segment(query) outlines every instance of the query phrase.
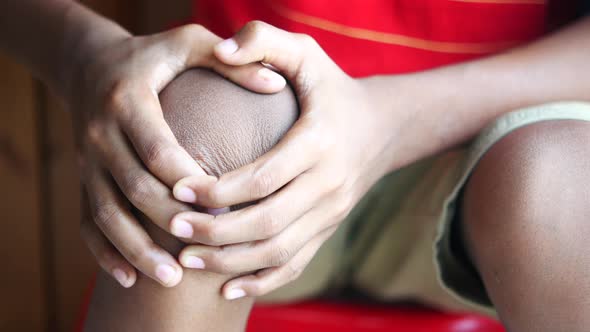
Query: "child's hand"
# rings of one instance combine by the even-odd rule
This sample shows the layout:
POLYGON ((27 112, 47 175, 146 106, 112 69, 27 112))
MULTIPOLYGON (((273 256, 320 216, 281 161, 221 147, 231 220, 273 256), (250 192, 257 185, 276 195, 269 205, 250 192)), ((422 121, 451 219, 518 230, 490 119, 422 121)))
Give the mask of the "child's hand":
POLYGON ((133 266, 166 286, 176 285, 182 278, 182 269, 170 254, 154 244, 144 229, 133 216, 129 202, 160 227, 167 229, 172 217, 180 211, 191 211, 190 207, 177 201, 172 197, 170 187, 182 177, 205 174, 195 161, 181 148, 164 120, 158 97, 163 87, 188 67, 209 67, 245 87, 258 92, 275 92, 284 88, 285 82, 281 76, 255 64, 235 68, 221 63, 213 55, 213 48, 221 39, 198 25, 189 25, 163 33, 142 37, 124 36, 88 53, 74 78, 67 102, 73 113, 77 140, 80 149, 83 180, 87 195, 84 201, 84 219, 81 226, 83 236, 102 267, 124 286, 129 287, 135 282, 136 274, 133 266))
POLYGON ((230 281, 224 285, 223 292, 226 298, 262 295, 298 277, 318 249, 333 233, 355 204, 370 187, 387 172, 392 158, 384 152, 390 143, 394 132, 372 107, 369 97, 361 83, 346 75, 309 36, 289 33, 261 22, 250 22, 236 36, 217 45, 214 53, 224 63, 237 66, 260 62, 274 66, 293 84, 300 104, 301 116, 294 126, 275 148, 251 164, 222 176, 216 181, 203 177, 187 177, 174 186, 174 194, 193 190, 196 198, 187 202, 214 208, 261 200, 256 204, 240 210, 216 216, 194 212, 182 212, 173 219, 172 224, 185 221, 193 227, 193 240, 207 245, 187 246, 180 255, 180 261, 187 267, 203 268, 212 271, 231 274, 258 271, 230 281))

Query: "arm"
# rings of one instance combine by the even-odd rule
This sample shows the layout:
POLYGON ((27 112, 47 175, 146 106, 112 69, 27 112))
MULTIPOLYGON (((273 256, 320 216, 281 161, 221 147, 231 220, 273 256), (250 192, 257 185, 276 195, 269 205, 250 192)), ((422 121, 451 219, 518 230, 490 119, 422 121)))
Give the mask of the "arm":
POLYGON ((0 48, 28 66, 32 71, 61 96, 72 115, 76 142, 79 150, 86 201, 83 207, 86 211, 81 226, 81 233, 104 270, 111 274, 125 287, 131 287, 136 279, 136 268, 146 275, 169 287, 178 284, 182 277, 182 269, 174 257, 155 244, 131 211, 130 203, 150 218, 154 224, 166 230, 174 214, 193 208, 172 199, 170 187, 181 177, 206 174, 179 144, 164 119, 157 94, 178 74, 191 67, 208 67, 252 90, 263 93, 274 92, 284 88, 284 79, 278 75, 258 75, 263 68, 258 64, 235 69, 217 62, 212 54, 212 48, 220 39, 202 27, 195 25, 189 25, 161 33, 147 36, 133 36, 115 23, 91 11, 74 1, 62 0, 6 0, 0 2, 0 48))
POLYGON ((26 65, 35 75, 47 84, 62 97, 66 95, 72 80, 72 75, 92 53, 96 52, 107 44, 129 37, 130 33, 118 25, 91 11, 74 1, 62 0, 39 1, 23 0, 5 0, 0 3, 0 49, 26 65))
POLYGON ((493 56, 479 60, 419 73, 400 76, 379 76, 362 80, 374 101, 374 108, 384 120, 391 120, 386 124, 395 134, 390 140, 392 149, 389 153, 396 158, 389 161, 389 170, 393 170, 414 161, 460 144, 470 139, 495 118, 504 113, 526 106, 561 100, 590 100, 590 16, 536 42, 493 56), (405 116, 402 112, 400 122, 400 110, 408 110, 405 116), (412 121, 402 121, 410 116, 412 121))
POLYGON ((215 272, 219 265, 237 274, 259 269, 265 272, 238 277, 224 284, 223 289, 241 288, 250 296, 262 295, 289 282, 294 276, 283 271, 302 271, 316 251, 371 186, 386 174, 418 160, 466 142, 497 116, 523 106, 567 99, 590 100, 590 17, 538 41, 488 58, 414 74, 379 76, 363 79, 354 79, 343 73, 310 36, 289 33, 261 22, 251 22, 233 37, 216 46, 216 55, 224 64, 239 65, 260 61, 272 64, 293 83, 301 108, 301 116, 279 145, 252 163, 220 177, 218 181, 209 183, 190 177, 179 181, 174 187, 194 190, 198 204, 210 207, 225 206, 260 200, 256 205, 241 213, 229 213, 217 217, 213 223, 203 214, 191 212, 181 214, 195 227, 194 237, 207 245, 209 240, 201 234, 203 229, 218 235, 214 244, 224 246, 224 250, 198 245, 186 247, 180 256, 198 256, 205 260, 206 269, 215 272), (274 261, 267 260, 269 252, 261 253, 249 248, 240 248, 239 243, 250 241, 261 243, 275 243, 275 250, 283 253, 282 258, 274 261), (238 257, 253 257, 246 266, 238 257))

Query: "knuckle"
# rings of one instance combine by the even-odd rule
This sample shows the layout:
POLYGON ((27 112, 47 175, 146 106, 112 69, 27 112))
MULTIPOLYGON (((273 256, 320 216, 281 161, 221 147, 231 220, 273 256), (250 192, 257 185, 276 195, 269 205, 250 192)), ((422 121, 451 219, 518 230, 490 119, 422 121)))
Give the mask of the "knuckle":
POLYGON ((214 186, 214 188, 203 193, 203 197, 204 201, 208 202, 213 205, 218 206, 219 206, 223 205, 224 201, 224 197, 214 186))
POLYGON ((130 82, 125 80, 118 80, 110 85, 105 94, 105 113, 112 115, 120 115, 125 112, 129 103, 131 96, 130 91, 132 91, 130 82))
POLYGON ((197 34, 206 33, 210 32, 203 26, 204 25, 193 23, 186 25, 182 27, 181 31, 186 34, 192 37, 193 36, 197 34))
POLYGON ((338 175, 334 174, 324 175, 321 179, 317 180, 318 183, 316 191, 317 193, 317 198, 321 199, 326 198, 334 199, 338 200, 340 196, 346 193, 341 192, 344 180, 339 177, 338 175))
POLYGON ((194 41, 195 37, 203 34, 209 34, 209 30, 208 30, 203 26, 199 24, 192 23, 183 26, 175 30, 175 34, 179 42, 185 42, 194 41))
POLYGON ((152 190, 153 186, 149 185, 150 178, 147 174, 143 173, 138 174, 136 173, 130 173, 125 180, 123 186, 125 190, 126 195, 133 204, 137 207, 141 207, 145 206, 150 203, 153 198, 154 194, 152 190))
POLYGON ((311 36, 307 34, 303 34, 299 33, 301 34, 296 34, 296 39, 305 47, 309 47, 313 48, 318 47, 318 44, 316 40, 311 36))
POLYGON ((211 222, 203 226, 201 231, 203 239, 203 240, 206 244, 214 246, 218 246, 223 244, 223 238, 221 237, 221 233, 219 232, 215 222, 211 222))
POLYGON ((353 181, 349 181, 350 176, 347 176, 345 171, 342 171, 335 175, 333 185, 333 191, 343 196, 343 200, 349 202, 352 198, 352 189, 353 181))
POLYGON ((228 263, 225 258, 225 252, 223 248, 219 249, 221 250, 215 252, 211 254, 207 260, 211 265, 215 268, 216 272, 223 274, 232 274, 238 272, 243 272, 241 271, 236 271, 235 268, 228 263))
POLYGON ((248 291, 251 296, 256 296, 254 297, 262 296, 267 294, 273 290, 279 287, 269 287, 266 285, 261 285, 260 282, 255 282, 250 284, 249 287, 248 291))
POLYGON ((131 202, 133 202, 134 206, 138 207, 139 208, 147 206, 152 199, 152 193, 148 186, 143 186, 138 184, 135 188, 128 193, 129 198, 131 202))
POLYGON ((155 256, 154 253, 157 249, 154 243, 150 242, 144 245, 130 248, 127 248, 126 252, 125 249, 121 252, 125 257, 133 266, 137 267, 144 266, 153 259, 151 258, 155 256))
POLYGON ((346 192, 344 192, 345 181, 345 177, 338 175, 340 174, 334 174, 330 176, 325 178, 324 186, 325 190, 324 194, 329 194, 346 195, 346 192))
POLYGON ((281 272, 277 271, 273 273, 279 273, 277 276, 278 278, 271 281, 263 282, 256 282, 249 285, 249 293, 253 296, 262 296, 267 294, 274 290, 279 288, 289 283, 294 281, 301 276, 305 266, 296 266, 292 264, 287 264, 281 272))
POLYGON ((173 158, 174 152, 171 146, 165 143, 155 142, 147 146, 146 152, 145 161, 149 169, 153 171, 157 170, 166 165, 167 162, 173 158))
POLYGON ((121 213, 118 208, 113 204, 106 203, 102 204, 98 204, 95 208, 93 212, 93 219, 100 229, 107 229, 111 228, 113 223, 118 221, 121 216, 121 213))
POLYGON ((257 218, 258 222, 258 232, 261 238, 269 238, 277 234, 281 231, 282 227, 282 221, 280 217, 280 214, 274 213, 268 209, 262 209, 259 213, 259 217, 257 218))
POLYGON ((264 169, 257 169, 253 174, 252 178, 251 191, 251 198, 254 199, 265 197, 272 193, 274 188, 275 182, 273 175, 269 172, 264 169))
POLYGON ((280 245, 275 245, 271 247, 268 253, 266 254, 267 258, 267 264, 270 266, 281 266, 287 263, 290 259, 292 255, 291 251, 286 246, 278 244, 280 245))
POLYGON ((222 261, 220 261, 213 264, 216 266, 217 266, 217 272, 221 274, 227 275, 236 274, 234 273, 239 273, 242 271, 237 271, 232 268, 231 266, 226 263, 222 261))
POLYGON ((339 222, 348 216, 354 206, 353 198, 352 195, 348 194, 344 194, 337 205, 337 208, 335 212, 335 218, 337 222, 339 222))
POLYGON ((256 20, 248 22, 245 26, 245 31, 247 36, 255 38, 259 38, 267 33, 269 26, 268 24, 262 21, 256 20))
POLYGON ((287 264, 285 267, 286 281, 285 283, 291 282, 297 279, 301 275, 303 271, 303 267, 298 265, 292 264, 287 264))

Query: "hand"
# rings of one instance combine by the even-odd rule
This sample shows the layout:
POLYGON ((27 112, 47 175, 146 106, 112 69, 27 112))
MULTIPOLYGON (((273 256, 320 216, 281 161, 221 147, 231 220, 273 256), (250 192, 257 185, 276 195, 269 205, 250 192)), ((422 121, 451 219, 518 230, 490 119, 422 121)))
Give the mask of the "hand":
POLYGON ((236 211, 215 216, 194 212, 183 212, 174 217, 172 224, 188 222, 193 229, 193 240, 203 244, 186 247, 180 255, 180 261, 185 267, 201 268, 219 273, 236 274, 257 271, 228 281, 221 290, 228 300, 244 296, 260 296, 298 277, 318 249, 331 235, 364 193, 387 172, 391 158, 385 152, 393 135, 392 130, 372 105, 368 94, 361 82, 346 75, 309 36, 289 33, 261 22, 250 22, 235 36, 217 45, 214 53, 222 63, 237 66, 261 62, 271 65, 287 77, 294 87, 301 109, 300 118, 276 147, 252 163, 215 179, 197 176, 184 178, 175 185, 174 192, 178 199, 212 208, 224 207, 260 200, 257 204, 236 211), (189 201, 179 194, 190 190, 195 193, 189 201))
POLYGON ((175 286, 182 278, 182 269, 172 256, 154 243, 132 213, 130 203, 163 229, 168 229, 172 216, 182 211, 192 211, 191 207, 174 199, 169 188, 180 179, 187 176, 206 174, 187 152, 180 147, 164 119, 157 95, 169 81, 189 67, 209 67, 246 88, 262 93, 277 92, 285 86, 285 80, 257 63, 236 68, 220 63, 213 55, 213 48, 221 39, 198 25, 189 25, 159 34, 142 37, 123 36, 97 49, 78 71, 68 102, 73 114, 75 130, 81 156, 83 180, 87 195, 84 195, 84 217, 81 226, 82 235, 101 266, 125 287, 133 286, 137 276, 134 267, 165 286, 175 286))

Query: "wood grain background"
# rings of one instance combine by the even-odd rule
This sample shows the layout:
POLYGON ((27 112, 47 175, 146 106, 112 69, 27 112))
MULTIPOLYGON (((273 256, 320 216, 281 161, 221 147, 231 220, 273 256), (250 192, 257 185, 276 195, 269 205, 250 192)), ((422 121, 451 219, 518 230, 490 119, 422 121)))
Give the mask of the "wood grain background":
MULTIPOLYGON (((80 304, 88 283, 97 267, 94 261, 79 236, 79 180, 70 117, 58 100, 40 83, 29 75, 26 69, 12 60, 0 55, 0 143, 0 219, 4 231, 0 232, 0 259, 2 266, 0 270, 0 331, 50 331, 71 332, 75 324, 80 304)), ((143 34, 158 31, 190 16, 189 1, 183 0, 170 3, 154 0, 145 1, 135 0, 88 0, 82 2, 134 32, 143 34)))

